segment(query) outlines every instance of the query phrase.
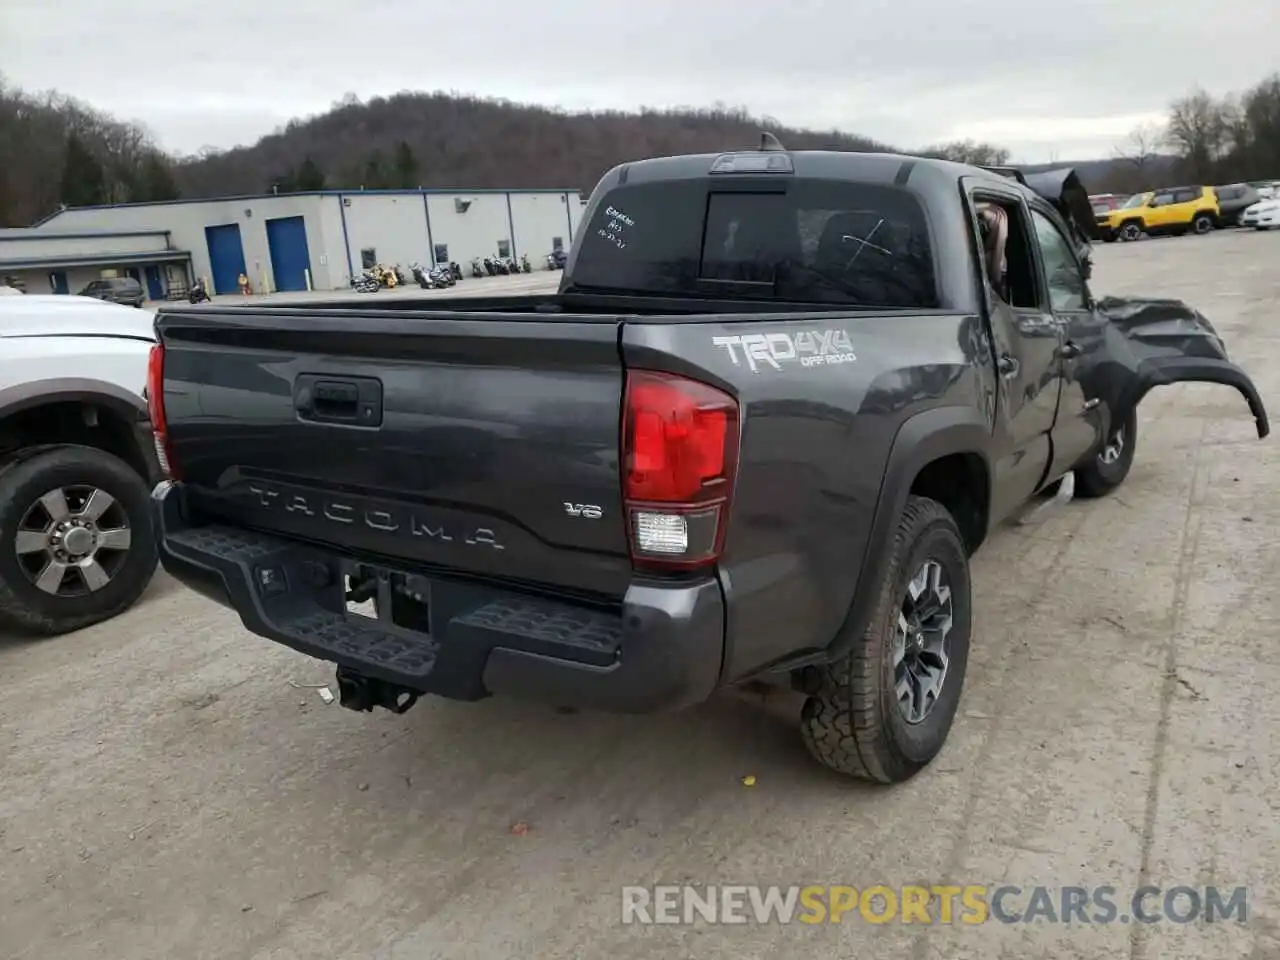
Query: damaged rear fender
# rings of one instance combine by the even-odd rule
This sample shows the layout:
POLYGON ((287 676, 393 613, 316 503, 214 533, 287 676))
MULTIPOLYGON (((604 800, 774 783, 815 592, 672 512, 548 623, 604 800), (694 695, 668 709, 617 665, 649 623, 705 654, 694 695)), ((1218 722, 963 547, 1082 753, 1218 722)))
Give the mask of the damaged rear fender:
POLYGON ((1269 420, 1260 395, 1248 374, 1229 360, 1224 343, 1208 319, 1186 303, 1175 299, 1107 298, 1097 302, 1097 309, 1110 323, 1107 338, 1111 360, 1096 371, 1110 381, 1096 395, 1106 396, 1117 419, 1123 418, 1152 388, 1179 382, 1208 382, 1231 386, 1243 395, 1253 416, 1259 439, 1269 435, 1269 420))
POLYGON ((1255 420, 1258 438, 1265 438, 1269 433, 1269 421, 1261 398, 1255 386, 1247 374, 1239 367, 1225 359, 1217 360, 1210 358, 1187 357, 1183 358, 1164 358, 1141 363, 1138 373, 1139 393, 1131 403, 1136 404, 1154 387, 1179 382, 1209 382, 1232 386, 1243 395, 1255 420))

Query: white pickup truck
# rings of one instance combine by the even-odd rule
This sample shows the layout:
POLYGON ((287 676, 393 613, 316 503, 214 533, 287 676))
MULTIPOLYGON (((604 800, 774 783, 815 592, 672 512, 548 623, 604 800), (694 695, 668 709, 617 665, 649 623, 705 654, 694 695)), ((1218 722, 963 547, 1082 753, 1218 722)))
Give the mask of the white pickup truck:
POLYGON ((83 297, 20 295, 0 297, 0 628, 47 635, 66 633, 112 617, 133 605, 150 581, 158 562, 148 493, 160 478, 144 396, 149 353, 154 340, 153 313, 83 297))

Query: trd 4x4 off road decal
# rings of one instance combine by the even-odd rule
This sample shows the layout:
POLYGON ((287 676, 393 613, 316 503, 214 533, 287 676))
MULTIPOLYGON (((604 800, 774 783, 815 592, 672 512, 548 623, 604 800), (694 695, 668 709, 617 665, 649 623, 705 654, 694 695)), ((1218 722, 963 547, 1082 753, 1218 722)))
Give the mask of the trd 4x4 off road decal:
POLYGON ((784 364, 798 364, 805 367, 852 362, 857 359, 847 331, 835 329, 830 330, 804 331, 795 334, 779 332, 713 337, 713 344, 726 349, 734 365, 741 365, 744 359, 751 372, 758 372, 761 366, 766 365, 780 371, 784 364))

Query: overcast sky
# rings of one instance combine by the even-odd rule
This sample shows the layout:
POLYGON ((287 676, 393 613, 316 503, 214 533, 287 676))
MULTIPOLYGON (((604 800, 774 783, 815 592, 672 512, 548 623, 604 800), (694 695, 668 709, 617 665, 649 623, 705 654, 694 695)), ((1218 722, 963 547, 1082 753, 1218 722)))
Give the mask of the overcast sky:
POLYGON ((281 0, 0 0, 0 67, 10 83, 33 89, 57 88, 148 127, 164 147, 181 153, 252 142, 293 116, 322 112, 349 91, 365 97, 405 90, 451 90, 577 108, 738 104, 787 124, 860 133, 903 147, 968 137, 1002 143, 1022 162, 1106 157, 1136 124, 1160 120, 1168 103, 1197 81, 1215 94, 1247 88, 1276 67, 1280 36, 1275 0, 1234 0, 1226 17, 1195 0, 885 0, 648 0, 641 4, 587 0, 529 3, 281 0))

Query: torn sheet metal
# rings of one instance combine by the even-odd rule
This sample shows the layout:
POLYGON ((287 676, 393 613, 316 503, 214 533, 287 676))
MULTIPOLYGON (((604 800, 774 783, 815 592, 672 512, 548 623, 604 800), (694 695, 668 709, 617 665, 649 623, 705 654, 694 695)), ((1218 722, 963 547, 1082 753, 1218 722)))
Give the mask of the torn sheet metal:
POLYGON ((1102 353, 1109 360, 1094 365, 1087 375, 1094 383, 1085 385, 1087 394, 1106 399, 1118 416, 1135 405, 1154 387, 1179 382, 1209 382, 1232 386, 1243 395, 1254 418, 1259 439, 1269 435, 1269 422, 1261 397, 1249 376, 1229 360, 1223 340, 1206 317, 1183 301, 1171 299, 1105 297, 1096 303, 1097 311, 1110 322, 1104 338, 1108 341, 1102 353))
POLYGON ((1073 167, 1065 167, 1023 175, 1026 186, 1057 209, 1060 214, 1084 241, 1099 239, 1095 215, 1087 191, 1073 167))

